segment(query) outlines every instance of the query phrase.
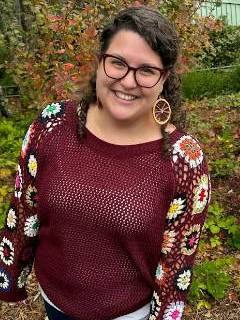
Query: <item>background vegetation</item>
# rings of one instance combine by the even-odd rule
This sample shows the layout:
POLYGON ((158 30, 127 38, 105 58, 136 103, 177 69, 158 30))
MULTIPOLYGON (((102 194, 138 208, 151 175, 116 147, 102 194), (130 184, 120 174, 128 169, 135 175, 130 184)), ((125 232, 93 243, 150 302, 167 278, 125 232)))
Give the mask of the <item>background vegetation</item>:
MULTIPOLYGON (((240 274, 239 267, 240 231, 239 222, 240 200, 240 138, 239 119, 240 97, 240 52, 239 27, 228 26, 226 22, 198 16, 197 11, 202 1, 177 0, 157 1, 143 1, 144 3, 156 7, 175 23, 183 42, 183 49, 179 64, 179 72, 182 76, 184 103, 188 116, 188 130, 200 140, 207 155, 212 179, 212 198, 194 271, 194 277, 184 318, 190 320, 215 319, 224 320, 240 318, 240 274), (226 67, 230 65, 237 67, 210 70, 206 68, 226 67)), ((96 60, 98 34, 104 22, 121 8, 131 5, 140 5, 141 1, 120 0, 112 1, 56 1, 36 0, 30 1, 0 0, 0 85, 16 85, 20 90, 21 98, 6 98, 4 102, 13 114, 9 118, 0 115, 0 225, 2 227, 13 189, 16 164, 23 136, 39 109, 50 101, 69 98, 76 89, 83 90, 92 71, 96 60)), ((13 304, 10 309, 8 304, 2 303, 0 313, 2 320, 19 319, 44 319, 44 312, 33 273, 29 283, 30 298, 24 303, 13 304)))

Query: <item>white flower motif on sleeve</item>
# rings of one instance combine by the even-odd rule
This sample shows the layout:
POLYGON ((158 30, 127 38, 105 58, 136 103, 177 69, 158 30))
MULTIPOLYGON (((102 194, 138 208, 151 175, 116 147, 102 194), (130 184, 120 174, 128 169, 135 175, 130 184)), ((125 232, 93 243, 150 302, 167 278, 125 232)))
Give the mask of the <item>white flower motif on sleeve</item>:
POLYGON ((4 292, 9 291, 9 290, 11 286, 11 277, 4 269, 0 268, 0 292, 4 292))
POLYGON ((174 281, 175 285, 175 286, 178 290, 182 291, 186 291, 189 287, 191 282, 192 273, 190 268, 189 267, 185 267, 176 273, 174 281))
POLYGON ((175 301, 177 302, 172 302, 166 309, 163 316, 163 320, 181 320, 184 308, 184 302, 180 301, 175 301))
POLYGON ((15 229, 16 228, 17 218, 15 210, 12 208, 10 208, 8 212, 7 219, 7 227, 11 230, 15 229))
POLYGON ((0 244, 0 257, 5 264, 9 266, 12 264, 13 264, 14 258, 14 248, 12 242, 7 239, 8 238, 3 237, 2 242, 0 244))
POLYGON ((20 199, 22 194, 22 183, 23 185, 22 171, 20 165, 18 165, 17 174, 16 173, 15 188, 15 197, 20 199))
POLYGON ((150 315, 149 320, 156 320, 160 312, 160 310, 161 304, 160 299, 157 293, 154 291, 151 303, 150 310, 150 315))
POLYGON ((193 168, 197 167, 198 165, 202 163, 203 159, 203 153, 198 143, 192 137, 188 135, 183 135, 173 146, 173 161, 176 162, 178 158, 179 153, 180 157, 184 158, 187 163, 189 163, 190 167, 193 168))
POLYGON ((58 103, 50 103, 52 104, 47 105, 43 110, 41 114, 42 118, 52 118, 50 117, 55 116, 61 112, 61 105, 58 103))
POLYGON ((200 180, 194 190, 193 209, 192 214, 198 214, 202 212, 207 204, 208 198, 208 192, 209 188, 208 183, 208 176, 205 174, 201 176, 200 180))
POLYGON ((35 216, 31 216, 26 220, 24 228, 24 234, 29 237, 34 237, 38 234, 39 226, 40 225, 39 222, 37 215, 33 215, 35 216))
POLYGON ((185 211, 186 207, 186 197, 182 195, 183 196, 179 196, 175 198, 174 198, 170 205, 167 215, 167 219, 171 220, 175 219, 185 211))
POLYGON ((29 157, 27 166, 29 171, 30 175, 35 178, 37 173, 37 161, 34 155, 32 153, 29 157))

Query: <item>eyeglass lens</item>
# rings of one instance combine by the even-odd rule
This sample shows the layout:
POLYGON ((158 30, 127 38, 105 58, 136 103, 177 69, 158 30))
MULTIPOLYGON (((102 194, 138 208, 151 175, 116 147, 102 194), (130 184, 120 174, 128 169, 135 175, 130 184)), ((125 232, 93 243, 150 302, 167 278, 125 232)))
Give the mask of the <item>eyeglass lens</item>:
MULTIPOLYGON (((114 79, 121 79, 125 77, 129 71, 129 67, 127 63, 116 57, 110 56, 105 56, 104 63, 104 69, 107 76, 114 79)), ((138 85, 144 87, 152 87, 157 84, 160 79, 161 75, 161 71, 152 67, 148 66, 144 66, 142 67, 136 68, 135 73, 135 79, 138 85)))

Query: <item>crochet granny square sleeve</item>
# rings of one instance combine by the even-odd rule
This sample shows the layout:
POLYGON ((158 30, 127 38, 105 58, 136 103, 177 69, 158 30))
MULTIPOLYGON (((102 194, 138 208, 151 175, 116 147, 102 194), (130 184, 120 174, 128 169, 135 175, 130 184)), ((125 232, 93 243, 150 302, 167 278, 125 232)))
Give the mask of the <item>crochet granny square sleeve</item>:
POLYGON ((165 229, 163 237, 160 260, 157 267, 155 277, 155 289, 153 293, 149 320, 181 320, 187 295, 191 282, 194 260, 205 218, 210 197, 210 181, 206 161, 202 151, 197 141, 189 135, 184 135, 174 143, 172 154, 172 164, 175 175, 175 193, 168 210, 165 222, 165 229))

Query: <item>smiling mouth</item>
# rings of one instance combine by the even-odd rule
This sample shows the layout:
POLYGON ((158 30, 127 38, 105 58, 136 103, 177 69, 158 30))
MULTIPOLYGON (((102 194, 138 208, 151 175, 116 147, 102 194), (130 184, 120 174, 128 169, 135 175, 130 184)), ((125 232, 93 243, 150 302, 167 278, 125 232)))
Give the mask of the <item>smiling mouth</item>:
POLYGON ((137 99, 138 97, 134 95, 127 94, 119 91, 113 91, 116 96, 121 99, 127 101, 132 101, 137 99))

